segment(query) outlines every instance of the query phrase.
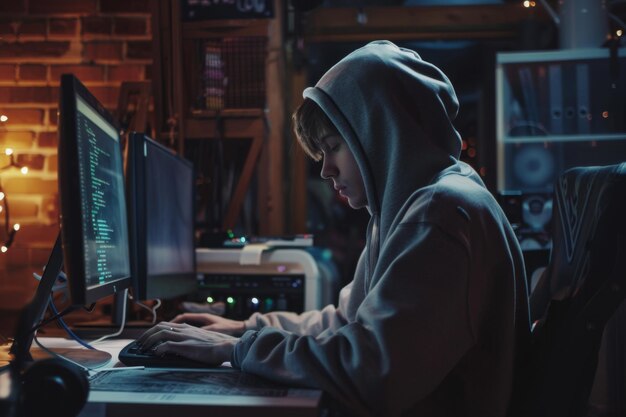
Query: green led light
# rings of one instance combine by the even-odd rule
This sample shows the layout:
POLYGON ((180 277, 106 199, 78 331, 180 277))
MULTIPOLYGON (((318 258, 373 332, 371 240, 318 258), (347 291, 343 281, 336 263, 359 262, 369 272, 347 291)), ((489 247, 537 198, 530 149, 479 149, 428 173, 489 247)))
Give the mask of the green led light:
POLYGON ((209 303, 213 303, 214 301, 213 297, 209 296, 208 296, 206 300, 208 304, 209 303))
POLYGON ((234 298, 232 297, 228 297, 226 300, 228 304, 234 304, 235 302, 234 298))

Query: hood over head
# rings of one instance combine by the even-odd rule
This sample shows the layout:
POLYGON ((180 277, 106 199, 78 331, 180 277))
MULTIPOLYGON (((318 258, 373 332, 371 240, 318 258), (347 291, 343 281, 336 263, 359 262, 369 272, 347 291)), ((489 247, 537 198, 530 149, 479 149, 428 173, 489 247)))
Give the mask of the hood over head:
POLYGON ((433 178, 445 168, 456 163, 460 155, 461 139, 452 122, 458 111, 458 101, 452 85, 444 73, 433 65, 425 61, 414 51, 399 47, 388 41, 374 41, 352 52, 327 71, 316 85, 304 91, 303 96, 317 103, 337 128, 354 155, 363 177, 370 213, 380 216, 379 231, 383 240, 393 219, 407 199, 418 189, 430 183, 433 178))

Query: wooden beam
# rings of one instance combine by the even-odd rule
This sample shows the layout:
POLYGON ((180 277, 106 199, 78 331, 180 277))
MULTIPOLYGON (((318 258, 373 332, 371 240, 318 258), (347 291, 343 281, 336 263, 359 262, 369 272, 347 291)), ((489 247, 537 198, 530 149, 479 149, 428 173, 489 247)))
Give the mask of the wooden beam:
POLYGON ((350 8, 319 8, 306 15, 303 27, 305 40, 311 42, 321 42, 368 41, 377 39, 400 40, 453 39, 478 39, 511 37, 516 36, 517 27, 524 20, 533 17, 539 19, 549 19, 543 9, 537 7, 530 9, 525 8, 520 4, 447 6, 378 7, 350 8))

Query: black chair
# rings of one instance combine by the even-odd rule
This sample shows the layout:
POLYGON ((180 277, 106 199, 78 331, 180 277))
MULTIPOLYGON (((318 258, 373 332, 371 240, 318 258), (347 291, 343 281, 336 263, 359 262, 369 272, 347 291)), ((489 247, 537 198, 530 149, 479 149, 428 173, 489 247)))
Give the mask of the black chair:
POLYGON ((626 162, 618 165, 570 169, 560 176, 555 185, 552 226, 553 242, 549 264, 531 295, 531 316, 534 323, 530 345, 524 352, 518 367, 510 416, 519 417, 572 417, 585 416, 597 366, 598 355, 604 327, 626 296, 626 162))

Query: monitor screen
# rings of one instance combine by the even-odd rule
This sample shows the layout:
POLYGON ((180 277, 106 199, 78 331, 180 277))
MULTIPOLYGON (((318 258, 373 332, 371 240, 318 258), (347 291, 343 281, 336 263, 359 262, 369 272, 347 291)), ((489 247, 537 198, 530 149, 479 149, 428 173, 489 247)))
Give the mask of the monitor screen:
POLYGON ((127 214, 122 156, 119 131, 112 117, 78 80, 73 75, 63 75, 61 79, 61 89, 59 111, 59 187, 61 198, 61 225, 64 260, 73 304, 88 304, 108 295, 129 287, 131 273, 127 214))
POLYGON ((143 134, 133 133, 129 140, 127 172, 127 182, 133 265, 133 291, 135 298, 142 300, 158 298, 169 298, 195 292, 197 288, 195 261, 194 222, 194 176, 193 167, 191 163, 143 134))

